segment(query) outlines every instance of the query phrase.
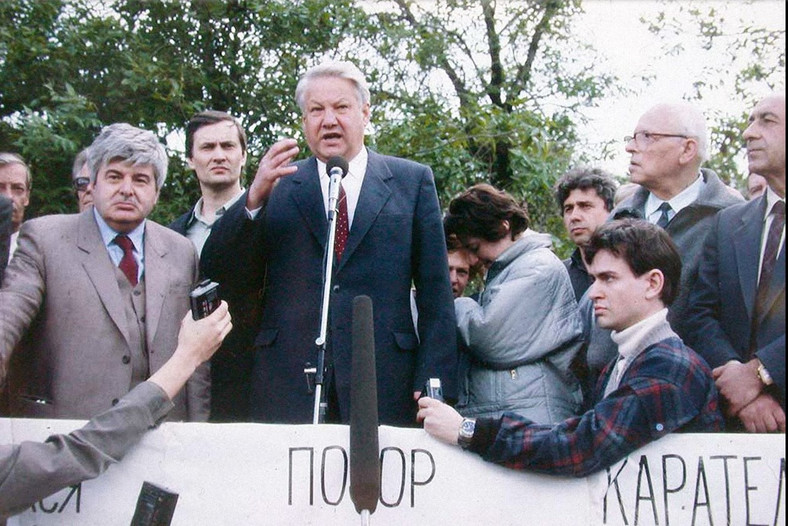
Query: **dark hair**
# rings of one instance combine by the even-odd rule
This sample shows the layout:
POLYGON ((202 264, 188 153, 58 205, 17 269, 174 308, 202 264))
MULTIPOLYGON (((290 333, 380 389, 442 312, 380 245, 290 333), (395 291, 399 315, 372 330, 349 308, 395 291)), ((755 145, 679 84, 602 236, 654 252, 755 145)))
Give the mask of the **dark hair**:
POLYGON ((186 138, 185 145, 187 157, 191 159, 193 155, 192 151, 194 136, 197 130, 205 126, 214 124, 226 121, 231 122, 235 125, 242 151, 246 153, 247 141, 245 131, 234 117, 224 112, 212 110, 207 110, 195 114, 188 122, 186 128, 186 138))
POLYGON ((583 166, 572 169, 565 173, 556 183, 554 189, 555 197, 562 216, 564 203, 571 192, 576 189, 585 190, 590 189, 594 189, 597 195, 604 201, 606 210, 611 211, 614 207, 614 198, 617 186, 611 174, 599 168, 592 168, 583 166))
POLYGON ((509 233, 512 239, 528 228, 529 220, 527 213, 522 207, 511 195, 488 184, 477 184, 461 193, 450 202, 448 214, 445 219, 445 227, 447 234, 454 234, 463 242, 470 237, 475 237, 490 241, 498 241, 508 234, 502 224, 504 220, 509 222, 509 233))
POLYGON ((625 260, 635 275, 640 276, 653 269, 660 270, 664 277, 661 299, 666 306, 670 305, 678 295, 681 276, 681 258, 673 241, 663 229, 642 219, 625 218, 608 222, 597 228, 585 248, 584 254, 587 264, 591 264, 598 251, 606 250, 625 260))

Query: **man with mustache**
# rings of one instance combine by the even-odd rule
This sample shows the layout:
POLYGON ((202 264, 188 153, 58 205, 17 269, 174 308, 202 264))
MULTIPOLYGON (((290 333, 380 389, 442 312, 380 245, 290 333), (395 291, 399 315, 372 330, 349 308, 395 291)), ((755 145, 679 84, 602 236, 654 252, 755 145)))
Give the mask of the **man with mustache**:
MULTIPOLYGON (((154 207, 167 173, 167 155, 155 134, 121 123, 105 127, 89 148, 88 161, 94 204, 80 214, 47 216, 27 221, 20 231, 18 249, 7 269, 0 295, 0 366, 3 373, 10 365, 11 416, 86 419, 115 405, 123 396, 158 370, 169 358, 176 346, 180 322, 189 307, 188 295, 197 278, 197 255, 192 244, 181 236, 147 219, 154 207)), ((199 367, 182 393, 173 399, 172 420, 207 420, 209 407, 208 367, 199 367)))

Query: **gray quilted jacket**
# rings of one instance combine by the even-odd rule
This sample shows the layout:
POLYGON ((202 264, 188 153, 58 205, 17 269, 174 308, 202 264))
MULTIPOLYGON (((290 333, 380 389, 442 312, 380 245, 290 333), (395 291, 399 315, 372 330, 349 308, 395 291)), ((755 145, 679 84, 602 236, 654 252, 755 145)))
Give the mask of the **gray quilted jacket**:
POLYGON ((491 264, 479 303, 470 298, 455 299, 455 310, 463 353, 461 358, 460 395, 457 408, 464 416, 497 417, 506 411, 513 411, 535 422, 547 424, 558 422, 578 413, 582 402, 579 385, 569 369, 569 364, 582 345, 582 324, 568 273, 564 265, 550 250, 551 242, 549 235, 528 231, 491 264))

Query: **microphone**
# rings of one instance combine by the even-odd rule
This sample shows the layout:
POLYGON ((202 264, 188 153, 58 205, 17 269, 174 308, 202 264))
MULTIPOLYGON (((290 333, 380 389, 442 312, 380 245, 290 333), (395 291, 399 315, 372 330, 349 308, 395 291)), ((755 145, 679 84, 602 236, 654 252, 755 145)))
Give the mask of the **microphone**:
POLYGON ((329 218, 336 214, 338 198, 340 190, 340 181, 347 174, 349 167, 347 160, 340 156, 336 156, 329 158, 326 164, 326 170, 329 177, 329 197, 328 201, 329 205, 329 218))
POLYGON ((378 425, 378 413, 373 314, 371 298, 363 295, 354 297, 353 304, 352 327, 352 351, 350 423, 350 494, 356 510, 364 516, 364 511, 370 514, 374 512, 378 503, 380 492, 380 475, 378 425))

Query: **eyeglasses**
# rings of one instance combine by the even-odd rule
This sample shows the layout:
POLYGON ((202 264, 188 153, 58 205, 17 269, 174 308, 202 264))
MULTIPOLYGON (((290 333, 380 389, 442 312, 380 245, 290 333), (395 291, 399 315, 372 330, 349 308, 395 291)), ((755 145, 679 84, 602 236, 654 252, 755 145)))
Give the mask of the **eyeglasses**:
POLYGON ((74 189, 79 192, 85 192, 90 183, 90 179, 86 177, 78 177, 74 179, 73 178, 72 182, 74 189))
POLYGON ((634 140, 637 145, 642 146, 646 146, 651 144, 661 138, 679 138, 688 139, 692 137, 690 136, 679 134, 673 134, 639 131, 634 134, 634 136, 625 136, 624 140, 626 144, 634 140))

